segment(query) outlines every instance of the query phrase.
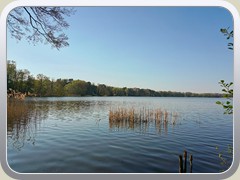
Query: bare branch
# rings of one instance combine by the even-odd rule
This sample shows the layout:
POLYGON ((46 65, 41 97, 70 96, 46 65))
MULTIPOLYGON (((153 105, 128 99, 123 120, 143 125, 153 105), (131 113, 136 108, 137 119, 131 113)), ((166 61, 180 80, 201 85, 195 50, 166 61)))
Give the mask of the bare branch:
POLYGON ((30 42, 34 43, 43 42, 44 39, 46 44, 47 43, 51 44, 52 47, 59 49, 69 45, 68 38, 63 31, 63 29, 68 28, 69 24, 65 20, 64 16, 69 16, 74 13, 74 8, 56 7, 19 7, 21 8, 16 8, 9 14, 7 22, 8 24, 8 28, 13 38, 20 40, 24 37, 30 42))

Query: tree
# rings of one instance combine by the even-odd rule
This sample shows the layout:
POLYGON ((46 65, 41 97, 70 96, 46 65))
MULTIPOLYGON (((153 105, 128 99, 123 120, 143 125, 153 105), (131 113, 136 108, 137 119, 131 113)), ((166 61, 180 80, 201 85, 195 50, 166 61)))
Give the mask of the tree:
POLYGON ((107 86, 104 84, 98 84, 97 89, 97 95, 102 96, 111 96, 112 95, 111 92, 111 88, 107 86))
POLYGON ((74 12, 73 8, 57 7, 19 7, 12 10, 9 14, 7 20, 7 26, 12 37, 17 38, 15 39, 20 40, 24 37, 30 42, 34 44, 40 42, 49 43, 54 48, 58 49, 69 45, 68 38, 64 32, 63 34, 63 29, 69 28, 69 24, 65 21, 64 17, 69 16, 74 12))
POLYGON ((31 73, 27 70, 26 69, 22 70, 18 70, 16 74, 17 74, 17 76, 16 87, 15 85, 16 89, 14 90, 17 90, 21 92, 27 92, 27 87, 26 87, 27 85, 26 84, 28 77, 30 74, 31 73))
POLYGON ((87 83, 84 81, 79 80, 75 80, 71 82, 64 87, 64 88, 66 95, 71 96, 85 96, 87 92, 87 83))
POLYGON ((233 89, 231 87, 233 84, 233 82, 227 83, 226 84, 224 80, 221 80, 219 83, 222 88, 223 86, 222 92, 224 92, 224 98, 225 98, 229 99, 225 102, 221 102, 219 101, 215 102, 220 105, 224 108, 225 112, 224 110, 224 114, 231 114, 233 113, 233 109, 232 100, 231 102, 233 95, 233 89))
MULTIPOLYGON (((224 114, 232 114, 233 112, 232 98, 233 96, 233 90, 231 87, 233 84, 233 82, 227 83, 226 84, 224 80, 221 80, 219 83, 222 88, 223 88, 222 91, 224 93, 224 97, 227 98, 227 101, 225 102, 218 101, 215 103, 222 106, 224 110, 224 114)), ((229 39, 233 38, 233 31, 230 31, 229 33, 229 28, 225 29, 220 29, 220 31, 225 35, 223 36, 227 36, 227 40, 231 40, 229 39)), ((221 165, 222 164, 226 166, 227 164, 227 168, 231 166, 229 165, 232 164, 228 162, 226 158, 223 158, 223 152, 218 152, 218 155, 221 161, 221 165)), ((230 145, 228 145, 228 151, 227 151, 232 157, 233 153, 233 147, 230 145)), ((231 43, 228 43, 228 49, 233 50, 233 42, 229 42, 231 43)), ((218 146, 216 148, 218 151, 218 146)))
POLYGON ((29 93, 33 93, 34 89, 34 80, 35 80, 33 76, 29 74, 26 81, 26 89, 27 95, 29 93))
POLYGON ((36 78, 34 88, 36 94, 41 97, 43 96, 50 95, 48 94, 51 84, 51 82, 48 77, 42 74, 38 74, 37 76, 37 80, 36 78))
POLYGON ((96 95, 97 93, 97 85, 96 87, 93 83, 92 85, 91 82, 87 82, 86 87, 87 85, 87 90, 86 94, 89 95, 96 95))
POLYGON ((16 62, 14 61, 7 61, 7 87, 8 91, 10 89, 15 89, 17 79, 17 75, 16 62))
POLYGON ((113 96, 125 96, 126 94, 125 95, 125 90, 123 88, 113 87, 112 90, 113 96))
POLYGON ((64 91, 64 87, 67 83, 63 80, 61 79, 57 79, 57 80, 53 85, 53 96, 64 96, 65 95, 64 91))
MULTIPOLYGON (((219 83, 222 88, 223 86, 222 92, 224 93, 224 97, 228 99, 226 102, 223 102, 217 101, 216 104, 220 105, 225 109, 224 114, 232 114, 233 112, 233 107, 231 99, 232 96, 233 98, 233 89, 231 87, 233 84, 233 82, 227 83, 226 84, 224 80, 221 80, 219 83)), ((220 32, 224 34, 224 36, 227 36, 227 40, 231 40, 233 37, 233 30, 229 31, 229 26, 228 28, 224 28, 220 29, 220 32)), ((228 43, 228 49, 233 50, 233 42, 229 42, 231 43, 228 43)))

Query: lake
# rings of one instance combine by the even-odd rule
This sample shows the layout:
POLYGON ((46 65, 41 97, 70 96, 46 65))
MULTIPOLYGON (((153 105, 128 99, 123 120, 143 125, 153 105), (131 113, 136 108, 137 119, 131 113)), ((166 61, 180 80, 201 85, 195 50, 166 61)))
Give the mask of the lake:
POLYGON ((214 103, 219 100, 224 102, 224 99, 214 98, 194 98, 172 97, 59 97, 53 98, 27 98, 22 102, 8 102, 7 147, 7 159, 10 167, 15 171, 23 173, 179 173, 179 155, 182 155, 184 150, 193 155, 193 160, 192 173, 219 173, 228 169, 232 162, 232 154, 228 152, 228 147, 233 145, 233 115, 224 115, 222 107, 214 103), (153 121, 148 123, 135 123, 131 125, 128 123, 109 122, 109 111, 114 108, 137 109, 154 109, 159 108, 169 113, 169 119, 168 123, 163 125, 153 121), (177 114, 176 119, 172 124, 173 114, 177 114), (21 115, 20 116, 13 113, 18 111, 21 115), (220 152, 222 155, 222 160, 219 156, 220 152))

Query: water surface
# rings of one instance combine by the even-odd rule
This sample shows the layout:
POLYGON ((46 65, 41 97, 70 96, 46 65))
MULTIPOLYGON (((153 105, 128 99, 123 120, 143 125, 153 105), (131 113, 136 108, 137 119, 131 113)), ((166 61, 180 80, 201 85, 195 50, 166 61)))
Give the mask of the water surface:
POLYGON ((29 98, 11 108, 21 109, 27 109, 27 113, 21 113, 21 116, 15 117, 8 111, 7 155, 9 166, 15 171, 25 173, 178 173, 178 156, 186 150, 193 155, 193 173, 218 173, 224 170, 227 170, 232 161, 232 155, 227 152, 228 145, 232 146, 233 138, 233 119, 232 115, 224 115, 221 107, 214 103, 220 99, 214 98, 151 97, 63 97, 61 98, 29 98), (141 108, 160 108, 171 113, 173 112, 178 114, 177 120, 175 125, 170 123, 165 126, 156 125, 156 123, 151 123, 131 126, 109 123, 109 109, 118 107, 141 108), (227 164, 222 163, 218 153, 223 150, 223 157, 227 160, 227 164), (217 145, 220 149, 215 149, 217 145))

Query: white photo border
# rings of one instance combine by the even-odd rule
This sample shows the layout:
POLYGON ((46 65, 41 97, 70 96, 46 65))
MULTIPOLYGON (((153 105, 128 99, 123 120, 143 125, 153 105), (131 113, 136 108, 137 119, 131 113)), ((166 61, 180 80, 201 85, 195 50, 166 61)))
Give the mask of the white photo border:
POLYGON ((116 1, 110 0, 60 0, 59 1, 53 0, 17 0, 7 5, 2 12, 0 19, 0 86, 0 100, 1 98, 0 115, 1 122, 0 131, 0 158, 2 167, 6 174, 15 179, 34 179, 38 180, 45 179, 80 179, 80 178, 88 180, 96 179, 101 180, 113 179, 118 180, 123 179, 149 179, 149 180, 162 178, 167 179, 197 179, 202 180, 203 178, 212 179, 225 179, 233 175, 236 171, 239 165, 240 153, 240 141, 236 139, 240 139, 240 110, 237 109, 240 105, 240 33, 239 29, 240 25, 240 20, 238 11, 231 3, 223 0, 120 0, 116 1), (234 90, 233 103, 234 107, 233 120, 233 162, 230 168, 226 171, 222 173, 193 173, 189 174, 169 173, 146 173, 148 174, 130 173, 125 174, 117 173, 112 174, 110 173, 100 173, 102 174, 94 173, 18 173, 14 171, 8 166, 7 159, 7 141, 6 137, 7 131, 7 72, 6 68, 7 56, 7 33, 6 20, 9 12, 15 8, 22 6, 85 6, 90 7, 109 6, 113 7, 118 6, 126 7, 127 6, 149 6, 172 7, 222 7, 227 9, 233 16, 234 34, 234 90))

